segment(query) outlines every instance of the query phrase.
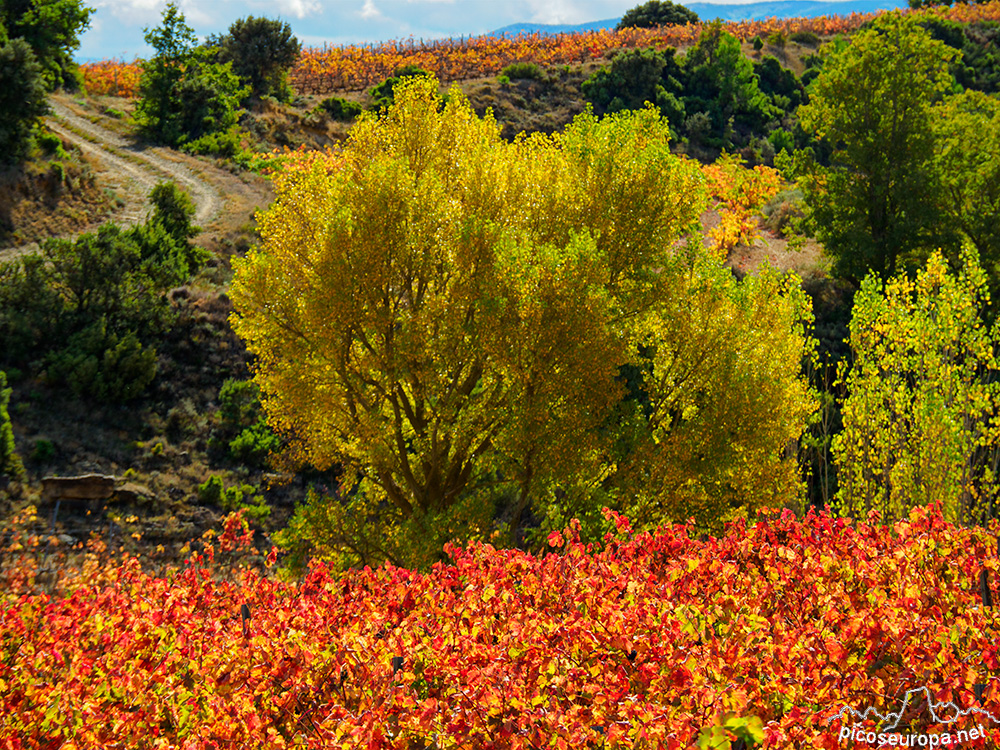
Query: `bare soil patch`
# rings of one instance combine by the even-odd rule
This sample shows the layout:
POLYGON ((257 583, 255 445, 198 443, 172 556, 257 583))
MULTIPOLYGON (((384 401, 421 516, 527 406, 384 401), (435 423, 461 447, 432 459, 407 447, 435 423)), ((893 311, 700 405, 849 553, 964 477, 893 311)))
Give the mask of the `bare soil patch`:
MULTIPOLYGON (((108 216, 115 207, 114 196, 105 190, 96 171, 96 165, 83 153, 72 149, 70 140, 63 143, 69 158, 31 161, 0 171, 0 247, 4 244, 19 245, 36 242, 42 238, 76 232, 108 216)), ((0 260, 4 253, 0 249, 0 260)))

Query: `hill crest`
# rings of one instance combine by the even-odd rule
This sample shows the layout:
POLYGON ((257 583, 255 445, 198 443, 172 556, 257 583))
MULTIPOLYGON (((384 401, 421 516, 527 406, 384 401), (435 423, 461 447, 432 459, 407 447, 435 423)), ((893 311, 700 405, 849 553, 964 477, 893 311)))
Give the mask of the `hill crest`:
MULTIPOLYGON (((768 18, 810 18, 835 15, 849 15, 853 13, 873 13, 877 11, 906 7, 906 3, 895 0, 769 0, 771 1, 737 4, 701 3, 688 3, 684 6, 695 12, 704 21, 718 18, 724 21, 761 20, 768 18)), ((615 28, 621 17, 577 24, 551 24, 521 23, 511 24, 487 33, 483 36, 510 37, 525 34, 553 35, 563 33, 578 33, 615 28)))

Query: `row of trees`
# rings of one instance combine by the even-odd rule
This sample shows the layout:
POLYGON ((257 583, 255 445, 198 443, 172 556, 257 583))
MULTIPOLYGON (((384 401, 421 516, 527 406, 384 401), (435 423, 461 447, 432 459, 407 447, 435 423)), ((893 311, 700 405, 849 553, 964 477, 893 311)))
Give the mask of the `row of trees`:
POLYGON ((680 58, 675 50, 636 49, 619 52, 608 66, 598 71, 582 85, 583 94, 599 114, 639 108, 646 102, 654 103, 670 123, 675 138, 683 138, 694 144, 718 150, 747 147, 751 142, 770 143, 772 152, 793 146, 794 111, 806 98, 804 82, 770 55, 755 63, 743 54, 740 42, 717 23, 706 25, 695 46, 680 58))
POLYGON ((990 323, 990 287, 1000 280, 1000 110, 992 80, 997 67, 986 55, 994 41, 987 28, 970 29, 925 18, 887 14, 846 42, 830 46, 798 116, 801 128, 820 147, 800 150, 785 163, 802 188, 815 230, 834 262, 834 272, 860 288, 855 297, 850 328, 851 366, 839 372, 842 430, 832 436, 831 453, 837 468, 834 508, 855 516, 877 509, 885 520, 901 518, 915 505, 937 500, 951 521, 983 521, 996 516, 996 483, 1000 452, 1000 331, 990 323))
POLYGON ((205 148, 217 147, 217 136, 230 130, 238 121, 241 106, 252 97, 274 96, 286 100, 290 95, 286 72, 299 54, 300 45, 286 22, 251 16, 233 23, 227 34, 210 38, 200 46, 194 32, 174 3, 168 3, 163 12, 161 26, 146 30, 145 39, 153 48, 156 54, 144 64, 135 116, 146 134, 169 145, 195 144, 203 138, 205 148))

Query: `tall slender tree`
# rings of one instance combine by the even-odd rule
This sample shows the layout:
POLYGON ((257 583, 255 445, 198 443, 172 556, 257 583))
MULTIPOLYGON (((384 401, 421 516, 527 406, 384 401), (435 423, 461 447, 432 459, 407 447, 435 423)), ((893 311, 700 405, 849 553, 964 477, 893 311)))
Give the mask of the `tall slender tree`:
POLYGON ((848 46, 832 51, 810 89, 810 102, 798 110, 801 126, 815 137, 825 140, 833 150, 829 168, 810 161, 800 175, 807 202, 818 223, 817 231, 840 274, 857 281, 873 270, 884 279, 895 275, 900 255, 941 244, 942 213, 939 208, 940 183, 934 163, 935 140, 930 111, 954 83, 948 66, 956 51, 933 39, 914 19, 896 14, 885 14, 867 29, 855 35, 848 46))

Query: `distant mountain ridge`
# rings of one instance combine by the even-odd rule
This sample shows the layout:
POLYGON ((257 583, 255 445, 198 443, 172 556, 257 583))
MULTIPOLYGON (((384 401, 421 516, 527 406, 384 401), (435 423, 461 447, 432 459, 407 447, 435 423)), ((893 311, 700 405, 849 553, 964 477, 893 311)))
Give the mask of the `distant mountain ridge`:
MULTIPOLYGON (((759 20, 773 17, 777 18, 814 17, 834 15, 848 15, 852 13, 872 13, 877 11, 907 7, 907 3, 896 0, 845 0, 841 1, 807 0, 775 0, 742 4, 693 3, 681 3, 694 12, 704 21, 718 18, 725 21, 759 20)), ((580 24, 542 24, 524 23, 512 24, 487 33, 485 36, 505 37, 536 33, 544 35, 614 29, 619 21, 619 17, 580 24)))

